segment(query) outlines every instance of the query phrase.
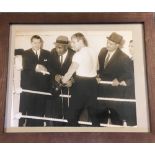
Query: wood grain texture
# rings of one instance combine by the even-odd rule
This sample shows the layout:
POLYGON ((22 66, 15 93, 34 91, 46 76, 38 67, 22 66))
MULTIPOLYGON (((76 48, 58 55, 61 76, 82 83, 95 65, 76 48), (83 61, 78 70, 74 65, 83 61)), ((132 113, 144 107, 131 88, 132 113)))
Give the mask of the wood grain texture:
POLYGON ((155 91, 154 87, 155 83, 155 42, 154 44, 155 38, 155 32, 154 13, 0 13, 0 142, 155 142, 155 91), (142 23, 144 26, 145 51, 146 61, 146 66, 148 89, 149 106, 151 129, 150 133, 90 133, 4 133, 5 106, 7 81, 8 63, 9 41, 9 28, 10 24, 109 24, 111 23, 142 23))

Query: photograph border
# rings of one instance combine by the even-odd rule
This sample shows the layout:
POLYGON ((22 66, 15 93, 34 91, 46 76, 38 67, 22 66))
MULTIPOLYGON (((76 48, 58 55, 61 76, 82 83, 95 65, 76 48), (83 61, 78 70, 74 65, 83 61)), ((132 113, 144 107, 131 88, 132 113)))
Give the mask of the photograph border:
POLYGON ((0 13, 0 50, 1 55, 0 60, 0 84, 1 88, 0 97, 0 107, 1 111, 0 116, 0 142, 155 142, 155 107, 154 103, 155 99, 155 90, 152 88, 155 84, 155 73, 154 75, 155 64, 154 60, 155 56, 153 52, 155 48, 155 45, 153 45, 155 37, 154 26, 154 13, 0 13), (148 95, 149 111, 150 129, 150 133, 129 133, 99 132, 63 132, 55 133, 57 132, 47 133, 5 133, 4 128, 5 119, 6 97, 7 87, 8 59, 9 55, 10 27, 11 24, 126 24, 129 23, 142 23, 144 28, 144 42, 146 62, 146 72, 147 82, 148 90, 147 88, 148 95))

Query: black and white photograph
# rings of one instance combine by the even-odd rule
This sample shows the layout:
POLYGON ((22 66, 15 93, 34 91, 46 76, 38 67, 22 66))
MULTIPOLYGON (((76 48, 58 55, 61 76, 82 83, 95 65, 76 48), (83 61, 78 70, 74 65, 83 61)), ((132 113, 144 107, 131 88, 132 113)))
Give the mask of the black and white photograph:
POLYGON ((147 88, 145 64, 145 55, 143 24, 59 24, 55 25, 49 24, 32 24, 23 25, 17 24, 12 24, 10 31, 10 40, 7 94, 5 118, 5 128, 6 132, 92 132, 149 132, 149 120, 148 105, 147 88))

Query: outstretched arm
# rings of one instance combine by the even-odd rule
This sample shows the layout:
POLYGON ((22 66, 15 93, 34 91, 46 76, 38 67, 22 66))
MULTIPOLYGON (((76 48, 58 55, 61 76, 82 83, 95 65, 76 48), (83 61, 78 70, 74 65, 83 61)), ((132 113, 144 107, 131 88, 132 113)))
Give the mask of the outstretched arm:
POLYGON ((74 62, 73 61, 67 72, 62 79, 62 83, 67 83, 70 79, 74 73, 75 73, 79 66, 78 63, 74 62))

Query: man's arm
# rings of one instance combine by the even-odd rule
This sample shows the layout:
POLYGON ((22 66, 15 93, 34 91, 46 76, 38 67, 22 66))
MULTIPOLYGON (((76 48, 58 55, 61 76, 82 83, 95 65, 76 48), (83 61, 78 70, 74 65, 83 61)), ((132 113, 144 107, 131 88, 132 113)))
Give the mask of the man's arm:
POLYGON ((77 64, 79 63, 73 62, 72 62, 71 66, 69 68, 67 73, 66 73, 62 79, 62 83, 66 83, 70 80, 72 76, 76 71, 77 70, 79 65, 77 64))
POLYGON ((131 64, 131 60, 128 58, 124 59, 124 61, 122 63, 122 68, 123 66, 122 70, 122 74, 119 78, 120 85, 125 86, 131 85, 130 84, 132 77, 131 64))

